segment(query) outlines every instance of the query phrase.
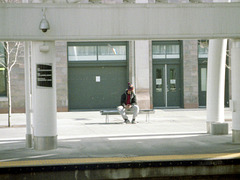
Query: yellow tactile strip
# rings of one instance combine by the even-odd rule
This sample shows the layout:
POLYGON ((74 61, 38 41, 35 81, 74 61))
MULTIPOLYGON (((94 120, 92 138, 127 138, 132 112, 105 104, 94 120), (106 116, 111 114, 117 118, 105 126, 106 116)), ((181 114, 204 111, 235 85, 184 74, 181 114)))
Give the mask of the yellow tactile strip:
POLYGON ((215 154, 202 154, 180 155, 167 155, 151 156, 147 156, 125 157, 112 157, 90 158, 81 158, 61 159, 57 159, 35 160, 30 160, 14 161, 0 162, 0 168, 7 167, 17 167, 36 166, 40 166, 61 165, 82 164, 88 164, 99 163, 97 164, 106 163, 113 163, 134 162, 155 161, 168 161, 189 160, 210 160, 225 159, 229 159, 240 158, 240 153, 217 153, 215 154))

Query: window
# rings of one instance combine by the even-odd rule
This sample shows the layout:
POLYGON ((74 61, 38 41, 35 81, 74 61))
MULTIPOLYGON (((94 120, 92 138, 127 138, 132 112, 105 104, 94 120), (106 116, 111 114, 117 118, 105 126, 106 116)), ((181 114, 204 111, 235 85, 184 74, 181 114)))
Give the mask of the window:
POLYGON ((0 66, 0 96, 6 96, 6 72, 4 66, 3 67, 2 63, 5 63, 5 53, 4 48, 1 42, 0 45, 0 63, 1 61, 0 66))
POLYGON ((176 44, 176 45, 171 44, 167 45, 162 44, 158 45, 153 45, 153 59, 176 59, 180 58, 180 46, 176 44))
POLYGON ((198 44, 198 58, 208 58, 208 41, 199 41, 198 44))
POLYGON ((162 73, 163 69, 162 68, 160 69, 156 69, 156 92, 162 92, 163 90, 163 71, 162 73))
POLYGON ((109 43, 108 46, 98 46, 98 60, 126 60, 126 46, 113 46, 115 45, 111 46, 109 43))
POLYGON ((126 50, 126 45, 111 45, 109 42, 108 44, 100 45, 102 44, 91 46, 93 45, 78 45, 74 46, 70 45, 68 47, 68 60, 71 61, 113 61, 118 60, 122 61, 127 59, 126 50))
POLYGON ((207 68, 201 68, 201 72, 200 70, 201 76, 201 91, 205 91, 206 93, 207 87, 207 68))
POLYGON ((69 61, 96 61, 97 59, 97 47, 95 46, 70 46, 69 45, 68 50, 69 61))
POLYGON ((170 88, 170 91, 174 92, 175 90, 176 92, 176 69, 174 68, 170 68, 170 86, 169 84, 170 88))

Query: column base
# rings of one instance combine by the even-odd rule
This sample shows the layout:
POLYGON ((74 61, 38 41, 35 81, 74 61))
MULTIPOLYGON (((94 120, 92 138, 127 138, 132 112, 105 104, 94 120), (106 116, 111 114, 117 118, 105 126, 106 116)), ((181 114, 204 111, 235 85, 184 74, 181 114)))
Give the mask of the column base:
POLYGON ((57 136, 46 136, 44 137, 34 136, 34 149, 37 150, 47 150, 56 149, 57 147, 57 136))
POLYGON ((228 123, 223 123, 215 122, 211 124, 211 134, 214 135, 227 135, 228 133, 228 123))
POLYGON ((240 130, 232 130, 232 142, 238 144, 240 144, 240 130))
POLYGON ((211 130, 211 123, 213 122, 206 122, 207 134, 210 134, 211 130))
POLYGON ((212 122, 207 122, 206 126, 207 128, 207 133, 213 135, 227 135, 228 133, 228 123, 212 122))
POLYGON ((32 148, 32 134, 26 134, 26 148, 32 148))

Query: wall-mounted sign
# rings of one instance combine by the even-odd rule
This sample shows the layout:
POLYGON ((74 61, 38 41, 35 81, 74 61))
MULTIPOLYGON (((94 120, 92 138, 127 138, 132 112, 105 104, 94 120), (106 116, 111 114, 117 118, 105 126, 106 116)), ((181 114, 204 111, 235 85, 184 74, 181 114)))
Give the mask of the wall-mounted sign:
POLYGON ((41 64, 37 64, 37 86, 42 87, 52 87, 52 65, 41 64))

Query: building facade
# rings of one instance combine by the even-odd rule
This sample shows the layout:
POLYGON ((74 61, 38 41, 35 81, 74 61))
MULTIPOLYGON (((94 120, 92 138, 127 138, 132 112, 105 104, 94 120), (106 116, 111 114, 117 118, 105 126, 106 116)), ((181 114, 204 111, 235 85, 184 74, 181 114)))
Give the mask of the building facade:
MULTIPOLYGON (((145 41, 122 41, 90 42, 73 42, 59 41, 55 42, 56 48, 56 73, 57 95, 57 107, 58 111, 95 110, 112 108, 116 108, 120 103, 120 96, 127 86, 128 81, 134 84, 139 104, 141 109, 156 108, 192 108, 205 107, 206 105, 208 41, 190 40, 168 41, 145 41)), ((24 89, 24 59, 22 54, 20 54, 18 60, 11 73, 12 103, 13 112, 25 112, 24 89)), ((1 83, 0 112, 3 113, 7 112, 6 82, 4 68, 1 66, 1 83)), ((225 106, 229 105, 229 77, 228 68, 226 68, 225 106)))
MULTIPOLYGON (((56 61, 57 107, 58 111, 87 110, 110 108, 114 108, 118 106, 120 102, 120 96, 129 82, 134 84, 139 104, 141 109, 158 108, 197 108, 206 106, 207 74, 208 45, 207 41, 191 40, 166 41, 160 40, 151 41, 147 40, 138 40, 134 41, 110 41, 82 42, 78 41, 74 42, 60 41, 55 41, 56 49, 56 61)), ((11 73, 12 105, 13 112, 25 112, 24 87, 24 59, 23 54, 20 54, 18 60, 11 73)), ((213 0, 137 0, 133 1, 121 0, 84 0, 79 3, 180 3, 207 3, 218 2, 213 0)), ((4 113, 8 111, 7 93, 6 84, 6 71, 0 63, 0 113, 4 113)), ((229 71, 226 67, 225 100, 225 106, 229 106, 229 71)), ((4 54, 4 49, 0 44, 0 54, 4 54)), ((0 60, 4 61, 5 56, 0 56, 0 60)), ((61 0, 57 3, 67 3, 61 0)), ((43 1, 35 1, 38 3, 43 1)))
MULTIPOLYGON (((29 3, 45 3, 45 8, 40 4, 24 5, 0 4, 0 13, 3 18, 0 24, 4 24, 0 32, 1 41, 26 41, 24 57, 25 64, 23 64, 23 58, 19 58, 11 73, 12 80, 13 112, 23 112, 26 105, 27 125, 27 132, 26 137, 31 140, 30 112, 33 111, 34 143, 35 149, 53 149, 57 147, 57 122, 56 111, 96 110, 100 109, 115 108, 120 104, 120 97, 130 81, 134 85, 140 109, 163 108, 194 108, 207 106, 207 133, 215 133, 211 131, 217 123, 219 129, 224 126, 224 89, 228 93, 229 84, 225 79, 227 39, 231 39, 231 69, 233 125, 233 142, 240 142, 239 109, 239 50, 239 26, 238 19, 240 3, 198 3, 202 2, 221 2, 217 0, 161 0, 157 1, 145 0, 136 0, 132 3, 150 3, 148 4, 131 4, 132 2, 108 0, 100 1, 86 1, 86 3, 113 3, 106 5, 91 4, 65 5, 73 1, 58 0, 54 1, 33 0, 29 3), (51 26, 47 33, 49 25, 41 28, 42 22, 46 22, 46 14, 51 26), (22 75, 23 68, 27 75, 25 81, 22 75), (45 147, 46 142, 51 142, 49 147, 45 147), (25 99, 23 86, 26 88, 25 99), (209 48, 207 41, 202 39, 209 39, 209 48), (31 51, 27 50, 30 43, 31 51), (208 98, 206 103, 206 90, 208 98), (32 104, 32 109, 28 104, 32 104), (115 3, 124 3, 120 5, 115 3)), ((6 70, 1 66, 0 88, 1 92, 1 112, 7 111, 6 92, 6 70)), ((4 62, 7 56, 4 50, 1 46, 1 62, 4 62)), ((225 95, 227 105, 229 97, 225 95)))

